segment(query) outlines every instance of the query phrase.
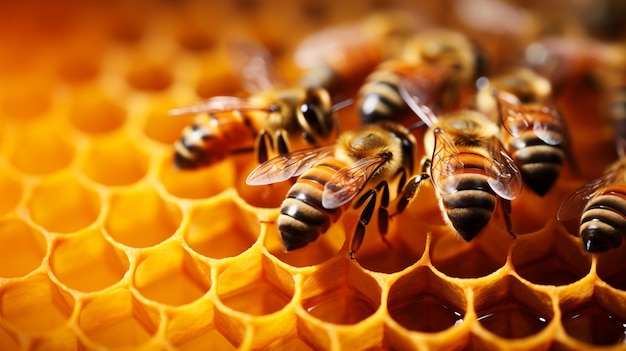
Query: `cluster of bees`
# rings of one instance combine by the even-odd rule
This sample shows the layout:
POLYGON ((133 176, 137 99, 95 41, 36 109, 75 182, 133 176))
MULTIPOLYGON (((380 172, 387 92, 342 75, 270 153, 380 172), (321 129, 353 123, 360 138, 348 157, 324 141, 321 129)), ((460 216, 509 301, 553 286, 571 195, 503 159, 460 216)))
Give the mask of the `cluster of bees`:
POLYGON ((495 75, 488 74, 488 61, 478 46, 460 32, 450 29, 416 30, 409 22, 395 18, 384 20, 372 17, 348 26, 326 29, 304 40, 294 53, 295 62, 303 69, 302 81, 296 88, 284 88, 268 50, 253 41, 234 40, 230 48, 250 97, 216 97, 170 111, 174 115, 197 114, 195 122, 184 129, 181 138, 175 144, 175 165, 184 170, 210 166, 234 154, 253 153, 257 166, 248 176, 247 185, 258 186, 290 181, 292 185, 282 204, 277 224, 286 251, 298 249, 316 240, 349 209, 359 210, 350 245, 351 258, 357 252, 372 218, 377 216, 378 230, 384 239, 391 219, 408 209, 424 183, 430 182, 434 189, 444 221, 467 242, 482 232, 499 207, 509 234, 514 235, 510 219, 511 205, 524 185, 541 197, 551 190, 567 162, 574 168, 566 121, 554 102, 554 90, 565 76, 590 67, 606 69, 611 93, 607 109, 616 126, 616 144, 621 157, 603 176, 586 184, 565 200, 558 214, 560 220, 577 219, 583 246, 588 252, 600 252, 619 246, 626 229, 626 159, 623 154, 626 143, 626 80, 623 49, 591 40, 574 44, 575 39, 554 38, 533 43, 535 53, 530 60, 495 75), (360 127, 341 132, 337 112, 352 102, 360 117, 360 127), (333 101, 342 89, 355 81, 359 87, 354 100, 333 101), (547 58, 558 59, 558 69, 547 70, 547 58), (423 142, 423 154, 419 154, 418 138, 423 142))

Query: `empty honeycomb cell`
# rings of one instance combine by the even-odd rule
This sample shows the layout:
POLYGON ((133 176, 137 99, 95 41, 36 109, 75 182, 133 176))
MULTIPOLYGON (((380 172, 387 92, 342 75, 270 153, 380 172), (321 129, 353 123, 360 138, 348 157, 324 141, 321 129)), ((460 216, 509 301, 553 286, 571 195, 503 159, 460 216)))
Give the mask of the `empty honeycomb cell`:
POLYGON ((294 279, 285 268, 273 261, 258 250, 254 250, 240 256, 229 264, 218 268, 217 289, 217 297, 214 322, 216 329, 234 345, 246 349, 266 349, 268 345, 277 340, 287 340, 296 337, 296 319, 293 309, 292 301, 296 292, 294 279))
POLYGON ((518 275, 523 278, 535 284, 548 285, 565 285, 573 283, 583 278, 589 273, 591 266, 591 256, 584 253, 576 239, 565 231, 560 225, 553 221, 535 233, 518 236, 513 245, 511 253, 511 261, 518 275))
POLYGON ((217 295, 220 301, 231 309, 254 316, 260 316, 272 314, 284 308, 291 300, 294 294, 294 281, 290 273, 267 257, 256 252, 249 252, 218 272, 217 295))
POLYGON ((135 349, 149 345, 157 330, 161 321, 158 312, 150 307, 140 303, 126 288, 108 289, 105 293, 92 295, 85 300, 78 316, 78 325, 88 339, 84 341, 88 348, 120 348, 135 349))
POLYGON ((75 178, 71 176, 63 175, 55 177, 50 177, 36 185, 27 201, 29 214, 33 221, 52 232, 69 233, 85 228, 94 222, 99 215, 100 211, 101 199, 98 193, 86 187, 75 178))
POLYGON ((234 195, 230 190, 213 201, 196 206, 189 212, 190 219, 183 232, 184 241, 188 244, 191 249, 204 256, 212 258, 223 258, 236 256, 248 249, 256 242, 260 229, 259 220, 256 214, 249 209, 242 207, 232 199, 234 195))
POLYGON ((90 57, 81 53, 73 53, 73 54, 65 58, 59 63, 58 72, 60 79, 71 84, 77 84, 92 81, 96 79, 101 69, 100 64, 95 57, 90 57))
POLYGON ((626 344, 626 303, 625 294, 615 294, 605 287, 600 287, 596 286, 591 296, 583 296, 579 299, 574 301, 566 300, 561 301, 560 306, 562 313, 561 318, 561 322, 567 334, 576 340, 582 342, 581 348, 587 348, 593 345, 600 345, 604 346, 626 344))
POLYGON ((75 153, 75 149, 71 142, 65 137, 61 135, 57 128, 42 124, 33 125, 26 125, 10 135, 6 136, 5 142, 8 146, 7 155, 11 164, 20 171, 28 174, 39 175, 46 175, 62 169, 70 165, 73 160, 75 153))
POLYGON ((369 317, 377 311, 380 305, 380 298, 381 288, 375 280, 360 269, 351 261, 347 258, 339 258, 338 260, 332 261, 325 265, 304 280, 303 285, 307 288, 302 298, 302 306, 309 315, 328 323, 344 325, 349 325, 358 323, 369 317))
POLYGON ((166 157, 158 169, 158 178, 160 183, 168 193, 179 198, 192 199, 199 199, 208 198, 218 194, 234 184, 235 175, 232 163, 228 160, 218 163, 213 166, 191 171, 178 169, 175 167, 174 162, 171 157, 166 157))
POLYGON ((8 218, 0 221, 0 257, 3 257, 0 261, 0 277, 9 278, 24 276, 32 271, 41 265, 45 255, 47 246, 46 241, 43 235, 20 219, 14 218, 8 218))
POLYGON ((37 273, 30 276, 26 279, 17 281, 12 284, 5 285, 0 293, 0 311, 2 319, 21 333, 41 333, 48 332, 62 328, 67 324, 75 302, 70 295, 62 291, 50 281, 46 273, 37 273))
POLYGON ((50 263, 51 271, 58 280, 68 288, 84 292, 92 292, 101 290, 114 284, 123 278, 129 267, 129 260, 124 252, 116 248, 105 240, 100 230, 88 229, 70 236, 59 237, 51 246, 50 263))
POLYGON ((181 209, 176 205, 162 198, 150 187, 139 187, 116 193, 110 198, 110 206, 106 215, 104 226, 108 235, 117 242, 131 247, 140 248, 155 245, 172 236, 178 228, 182 219, 181 209))
POLYGON ((176 39, 179 45, 185 50, 192 52, 198 52, 196 53, 204 52, 212 48, 217 44, 218 40, 210 27, 212 24, 209 25, 207 22, 203 23, 198 20, 190 18, 181 18, 179 27, 176 33, 176 39))
POLYGON ((119 139, 99 139, 91 144, 85 155, 82 168, 86 175, 91 179, 101 184, 109 186, 122 186, 132 184, 140 180, 147 174, 150 161, 150 156, 136 147, 136 144, 129 140, 119 139))
POLYGON ((87 91, 75 94, 68 117, 73 126, 82 132, 88 134, 102 134, 114 131, 121 127, 125 122, 127 118, 127 113, 126 109, 121 103, 121 101, 114 101, 101 92, 87 89, 87 91))
POLYGON ((157 92, 165 90, 170 87, 173 82, 173 78, 169 68, 165 65, 154 63, 150 63, 149 60, 141 59, 130 68, 126 75, 126 82, 132 87, 141 91, 153 92, 157 92))
POLYGON ((170 242, 149 252, 146 257, 142 258, 137 265, 134 274, 133 284, 141 295, 150 300, 163 304, 173 306, 179 306, 191 303, 201 297, 209 290, 211 285, 210 272, 210 267, 195 259, 175 242, 170 242))
POLYGON ((442 227, 432 233, 433 240, 429 249, 433 266, 438 270, 448 276, 460 278, 474 278, 483 277, 493 273, 502 267, 506 262, 509 244, 513 239, 511 235, 490 223, 479 235, 470 242, 465 242, 462 238, 447 227, 442 227))
POLYGON ((301 338, 311 345, 318 349, 330 349, 332 344, 337 342, 341 345, 339 349, 375 349, 380 347, 383 339, 382 330, 382 321, 378 318, 374 318, 375 313, 379 310, 381 302, 381 289, 376 280, 366 273, 347 257, 337 257, 321 266, 303 279, 302 287, 301 309, 298 309, 298 324, 301 338))
POLYGON ((400 325, 409 330, 428 333, 437 333, 462 323, 467 310, 465 294, 462 287, 453 285, 449 282, 437 276, 426 266, 421 266, 404 275, 392 284, 390 289, 387 304, 390 317, 400 325))
MULTIPOLYGON (((511 276, 504 276, 493 283, 486 286, 482 286, 476 291, 474 308, 480 326, 492 334, 505 339, 520 339, 535 335, 545 330, 552 321, 554 314, 551 297, 545 293, 528 286, 511 276)), ((537 338, 538 342, 546 342, 546 339, 537 338)), ((483 341, 491 337, 482 336, 483 341)))
POLYGON ((9 173, 5 171, 0 171, 0 193, 2 196, 0 199, 0 216, 4 215, 11 212, 19 202, 21 200, 23 192, 23 186, 20 181, 9 175, 9 173))

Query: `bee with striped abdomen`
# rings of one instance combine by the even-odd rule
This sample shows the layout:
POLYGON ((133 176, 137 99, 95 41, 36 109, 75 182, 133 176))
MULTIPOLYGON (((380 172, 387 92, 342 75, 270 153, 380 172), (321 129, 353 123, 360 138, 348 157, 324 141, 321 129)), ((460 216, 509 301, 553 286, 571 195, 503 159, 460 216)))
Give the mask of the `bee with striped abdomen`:
POLYGON ((296 150, 333 143, 338 133, 338 124, 336 111, 341 105, 333 105, 329 93, 323 88, 277 88, 281 83, 275 72, 270 54, 263 48, 248 42, 236 42, 233 46, 233 56, 240 58, 235 68, 241 71, 242 77, 249 90, 256 91, 251 96, 243 98, 231 96, 223 96, 213 97, 199 103, 169 111, 173 115, 182 115, 197 114, 195 121, 183 130, 181 138, 175 142, 175 163, 179 168, 191 169, 213 165, 232 154, 254 152, 256 162, 261 163, 278 154, 284 154, 296 150))
MULTIPOLYGON (((505 221, 507 229, 513 236, 510 219, 510 201, 516 198, 521 191, 522 181, 519 169, 500 141, 499 136, 499 127, 482 113, 468 110, 461 110, 448 113, 439 117, 422 108, 407 96, 406 100, 412 108, 429 128, 424 139, 426 157, 423 163, 423 170, 428 172, 437 196, 444 221, 466 241, 470 241, 480 233, 490 220, 499 201, 505 221)), ((408 181, 403 194, 398 202, 398 212, 402 211, 414 197, 422 179, 414 178, 408 181)))
POLYGON ((602 252, 620 246, 626 230, 626 158, 622 157, 611 166, 604 175, 587 183, 572 194, 565 200, 558 212, 558 219, 565 222, 579 218, 578 234, 581 238, 584 249, 589 252, 602 252))
POLYGON ((467 92, 474 89, 474 81, 485 72, 485 60, 478 48, 465 36, 455 31, 438 29, 426 31, 406 40, 401 51, 396 57, 381 63, 374 72, 369 75, 358 93, 357 105, 363 122, 370 123, 379 120, 397 120, 410 113, 399 91, 400 85, 410 84, 415 98, 420 99, 421 104, 435 111, 451 110, 462 106, 462 101, 467 92))
POLYGON ((253 185, 264 185, 283 181, 298 176, 296 183, 291 188, 282 204, 277 223, 285 249, 289 251, 302 247, 314 241, 328 230, 332 223, 336 222, 345 210, 351 206, 362 213, 354 231, 350 247, 351 258, 358 249, 364 237, 366 227, 376 211, 378 215, 379 231, 383 236, 386 232, 389 218, 388 207, 392 196, 399 194, 407 179, 413 172, 416 144, 415 139, 406 128, 391 122, 382 122, 342 133, 335 144, 331 146, 298 151, 272 159, 260 165, 250 173, 246 183, 253 185), (397 193, 391 192, 389 182, 397 182, 397 193))
POLYGON ((479 109, 497 119, 502 128, 502 139, 507 149, 517 164, 521 172, 524 183, 538 195, 543 196, 553 186, 560 174, 565 158, 573 162, 570 156, 568 142, 568 133, 565 121, 552 99, 550 81, 528 69, 520 68, 493 78, 478 92, 477 103, 479 109))

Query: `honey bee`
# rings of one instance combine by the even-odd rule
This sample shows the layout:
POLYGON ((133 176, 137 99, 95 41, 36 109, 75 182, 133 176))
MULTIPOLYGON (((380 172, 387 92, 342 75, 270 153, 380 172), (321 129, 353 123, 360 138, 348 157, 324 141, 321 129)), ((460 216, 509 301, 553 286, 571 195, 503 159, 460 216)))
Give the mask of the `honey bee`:
POLYGON ((179 168, 188 169, 210 166, 233 154, 255 152, 256 162, 261 163, 276 155, 310 147, 331 144, 338 134, 338 123, 336 113, 344 104, 333 105, 328 91, 322 88, 275 88, 281 80, 276 75, 270 54, 263 48, 254 44, 237 42, 234 56, 240 58, 237 64, 247 89, 258 91, 247 97, 223 96, 213 97, 199 103, 170 111, 170 115, 183 115, 194 114, 198 115, 192 124, 183 129, 181 138, 175 142, 175 163, 179 168))
POLYGON ((538 195, 543 196, 553 186, 560 174, 564 160, 569 154, 567 145, 568 135, 566 124, 564 119, 552 100, 550 81, 528 69, 520 68, 493 78, 478 92, 477 103, 479 109, 488 114, 495 113, 502 128, 502 138, 507 150, 512 156, 520 169, 524 183, 538 195))
POLYGON ((395 11, 389 11, 371 15, 357 21, 327 27, 304 38, 296 48, 293 56, 295 64, 303 71, 302 85, 309 86, 323 87, 333 92, 349 90, 355 86, 361 84, 363 78, 394 52, 404 38, 416 32, 424 21, 417 17, 414 13, 395 11))
POLYGON ((589 182, 578 189, 567 198, 558 211, 557 218, 561 221, 565 222, 579 218, 578 234, 582 240, 583 248, 589 252, 603 252, 620 246, 626 229, 626 159, 622 153, 621 158, 611 166, 608 169, 604 175, 589 182))
MULTIPOLYGON (((499 200, 502 212, 508 232, 513 235, 510 218, 510 202, 519 195, 522 185, 521 173, 514 161, 504 148, 499 138, 499 126, 484 115, 476 111, 466 110, 459 110, 438 116, 422 108, 407 96, 406 100, 413 109, 429 128, 424 138, 426 156, 422 163, 422 170, 428 172, 435 191, 444 220, 451 227, 467 242, 476 237, 489 222, 499 200)), ((426 177, 409 179, 397 204, 398 212, 402 212, 414 197, 421 182, 426 177)), ((403 90, 403 96, 409 93, 403 90)))
POLYGON ((428 106, 433 110, 441 111, 459 108, 462 104, 462 98, 468 90, 473 89, 475 80, 485 73, 486 66, 484 57, 479 49, 466 37, 460 33, 450 30, 433 29, 419 34, 406 41, 397 58, 383 62, 374 72, 369 75, 358 93, 357 105, 363 122, 370 123, 379 120, 396 120, 410 112, 398 90, 400 85, 411 84, 414 97, 419 98, 422 105, 428 106))
POLYGON ((297 151, 274 158, 260 165, 250 173, 246 183, 250 185, 264 185, 283 181, 298 176, 297 181, 291 188, 282 204, 277 223, 285 249, 289 251, 300 248, 315 240, 329 229, 330 225, 338 220, 344 211, 352 205, 361 212, 359 220, 354 231, 350 247, 350 257, 358 250, 365 234, 366 227, 378 207, 378 217, 379 231, 383 237, 387 231, 389 217, 388 208, 391 194, 389 182, 397 181, 398 195, 406 182, 407 177, 413 174, 414 161, 416 149, 416 140, 405 127, 391 122, 382 122, 342 133, 334 145, 297 151))

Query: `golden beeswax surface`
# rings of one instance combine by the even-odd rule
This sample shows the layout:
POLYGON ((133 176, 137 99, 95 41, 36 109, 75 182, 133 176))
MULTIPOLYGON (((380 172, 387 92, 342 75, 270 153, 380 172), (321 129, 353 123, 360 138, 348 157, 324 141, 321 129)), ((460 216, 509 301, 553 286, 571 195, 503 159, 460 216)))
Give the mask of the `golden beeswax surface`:
MULTIPOLYGON (((288 81, 296 81, 299 73, 293 62, 293 49, 306 36, 322 28, 359 19, 376 12, 397 9, 415 13, 425 26, 438 25, 459 29, 482 45, 493 68, 515 60, 519 47, 542 34, 580 35, 579 11, 561 11, 563 6, 582 6, 580 1, 501 2, 519 7, 519 12, 485 16, 482 26, 471 21, 482 5, 500 1, 281 1, 277 0, 195 1, 191 0, 111 1, 1 1, 0 5, 0 350, 535 350, 626 349, 626 244, 603 255, 590 255, 555 217, 563 200, 579 186, 599 175, 616 158, 612 129, 597 113, 597 94, 584 79, 571 82, 560 93, 558 103, 570 126, 571 148, 580 172, 566 168, 554 187, 542 198, 525 189, 511 208, 515 239, 507 233, 498 214, 475 240, 465 243, 444 224, 432 186, 425 184, 407 211, 392 218, 386 245, 377 233, 374 219, 354 260, 348 256, 348 246, 359 212, 350 210, 317 241, 300 250, 285 252, 275 223, 288 183, 255 188, 245 185, 246 175, 254 166, 245 155, 234 156, 208 168, 185 172, 173 166, 173 144, 194 116, 170 116, 167 111, 214 96, 242 96, 242 82, 230 66, 224 47, 229 38, 242 37, 257 39, 275 55, 278 68, 288 81)), ((343 130, 358 124, 353 105, 339 112, 343 130)), ((340 98, 354 97, 354 91, 340 91, 340 98)))

